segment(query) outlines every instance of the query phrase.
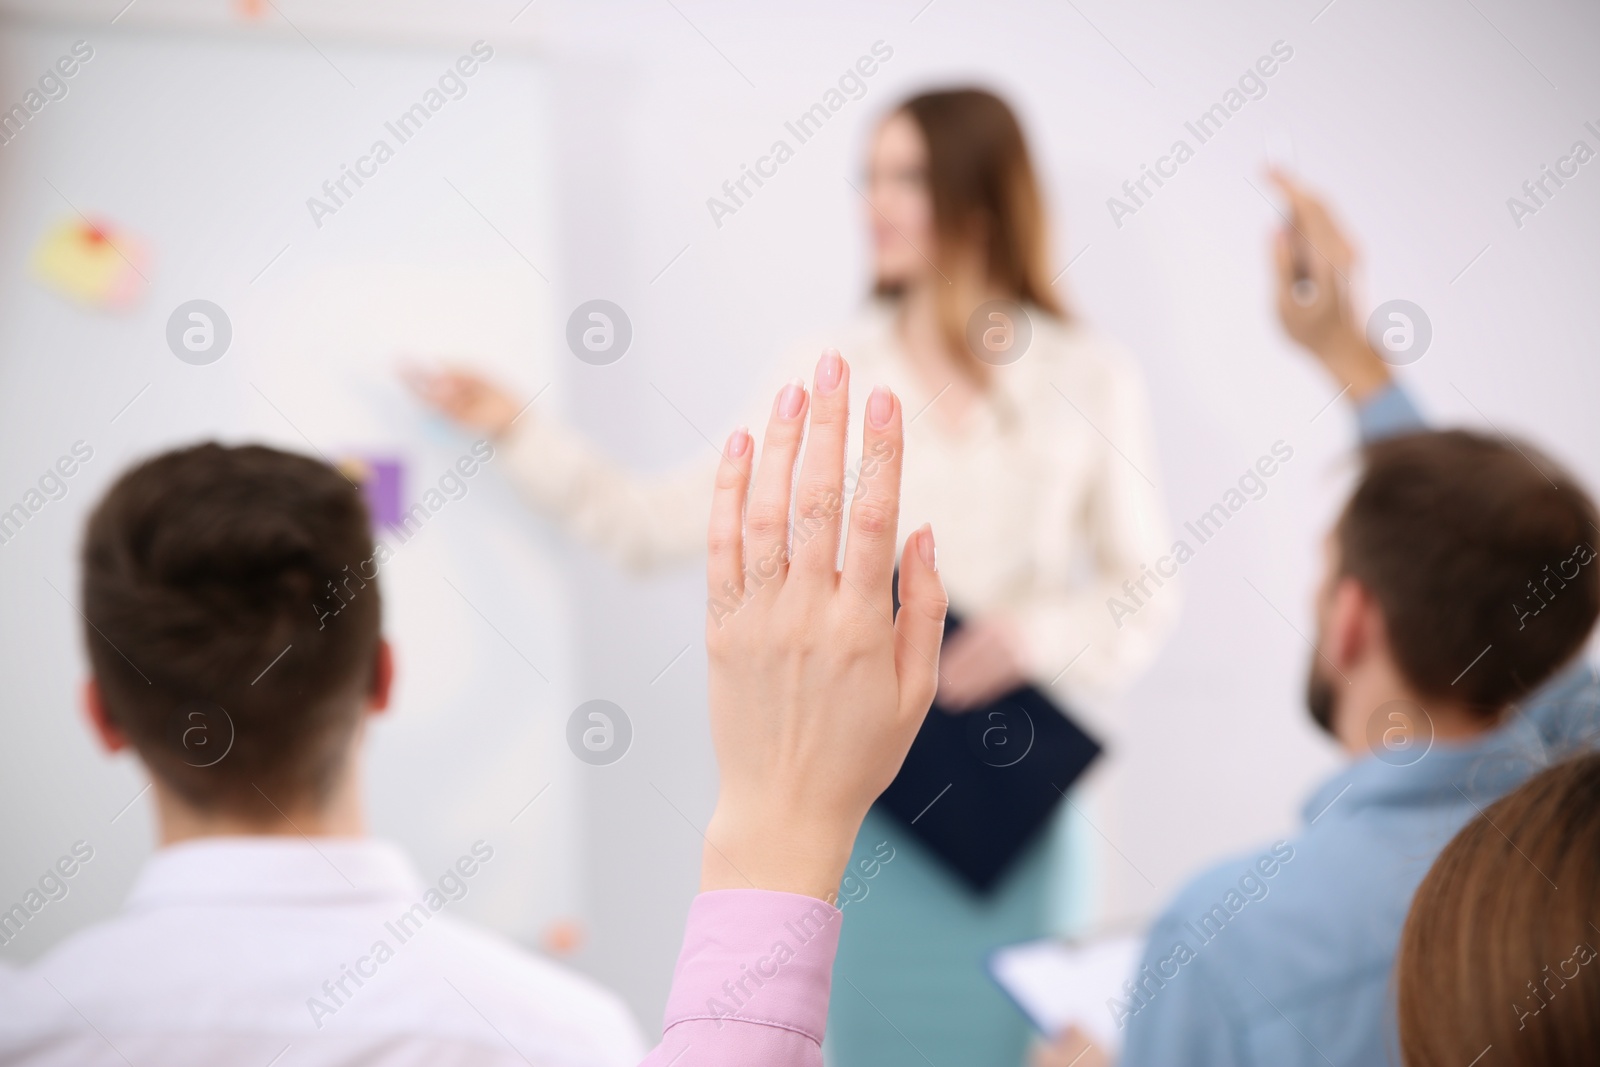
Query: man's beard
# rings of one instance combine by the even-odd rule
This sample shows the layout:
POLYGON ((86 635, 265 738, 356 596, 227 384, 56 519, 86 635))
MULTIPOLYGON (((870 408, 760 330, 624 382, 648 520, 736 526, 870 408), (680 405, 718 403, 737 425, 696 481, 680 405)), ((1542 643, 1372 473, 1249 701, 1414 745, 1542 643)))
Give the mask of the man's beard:
POLYGON ((1306 706, 1312 720, 1329 736, 1337 736, 1333 723, 1335 700, 1335 690, 1330 680, 1317 669, 1317 658, 1314 654, 1308 670, 1306 688, 1306 706))

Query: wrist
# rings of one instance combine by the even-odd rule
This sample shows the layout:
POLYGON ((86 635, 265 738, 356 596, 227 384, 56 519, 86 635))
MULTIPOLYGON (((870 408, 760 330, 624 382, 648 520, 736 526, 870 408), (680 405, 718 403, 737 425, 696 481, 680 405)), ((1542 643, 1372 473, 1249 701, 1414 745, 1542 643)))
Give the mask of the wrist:
POLYGON ((1393 379, 1389 367, 1372 348, 1364 336, 1352 328, 1344 328, 1333 333, 1313 347, 1314 354, 1350 391, 1351 399, 1357 402, 1364 401, 1388 386, 1393 379))
POLYGON ((1009 675, 1019 684, 1027 680, 1033 671, 1034 653, 1029 643, 1026 630, 1021 621, 1012 615, 1001 613, 994 617, 999 628, 1009 675))
POLYGON ((521 413, 513 412, 493 420, 485 429, 488 436, 493 440, 498 441, 506 439, 514 434, 519 427, 519 417, 526 417, 521 420, 521 425, 526 427, 532 420, 531 414, 525 410, 521 413))
POLYGON ((829 818, 786 812, 768 816, 751 806, 732 802, 721 797, 705 834, 702 864, 701 890, 752 888, 801 894, 833 903, 843 877, 862 817, 829 818))

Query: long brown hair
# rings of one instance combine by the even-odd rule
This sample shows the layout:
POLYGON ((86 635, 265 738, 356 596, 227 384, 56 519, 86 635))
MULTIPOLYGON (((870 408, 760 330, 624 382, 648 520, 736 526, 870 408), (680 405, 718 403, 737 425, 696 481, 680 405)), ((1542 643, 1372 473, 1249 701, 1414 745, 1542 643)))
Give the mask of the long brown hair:
MULTIPOLYGON (((966 88, 925 93, 907 100, 897 111, 910 117, 920 129, 927 147, 927 178, 938 245, 932 258, 944 273, 950 273, 957 258, 979 242, 987 282, 1019 302, 1028 302, 1065 320, 1068 313, 1053 292, 1048 274, 1048 235, 1042 199, 1022 129, 1009 105, 985 89, 966 88)), ((963 357, 976 378, 982 381, 987 367, 968 350, 965 321, 974 308, 961 305, 963 297, 952 284, 939 288, 938 306, 941 330, 952 351, 963 357)), ((903 287, 879 281, 878 295, 897 296, 903 287)))
POLYGON ((1402 936, 1397 967, 1399 1039, 1406 1067, 1593 1067, 1600 1049, 1600 754, 1590 754, 1548 769, 1474 819, 1446 846, 1417 891, 1402 936))

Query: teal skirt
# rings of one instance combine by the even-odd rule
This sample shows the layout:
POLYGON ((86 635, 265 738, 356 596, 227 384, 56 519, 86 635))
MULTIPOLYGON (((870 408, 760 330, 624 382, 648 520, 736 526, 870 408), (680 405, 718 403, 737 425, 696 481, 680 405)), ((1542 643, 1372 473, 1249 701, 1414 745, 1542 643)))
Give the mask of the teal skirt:
POLYGON ((1042 833, 988 896, 978 896, 943 866, 898 820, 874 809, 864 822, 842 892, 843 926, 832 991, 825 1052, 831 1067, 1010 1067, 1024 1063, 1031 1030, 1022 1014, 989 977, 985 959, 996 947, 1046 935, 1056 915, 1050 901, 1056 833, 1042 833))

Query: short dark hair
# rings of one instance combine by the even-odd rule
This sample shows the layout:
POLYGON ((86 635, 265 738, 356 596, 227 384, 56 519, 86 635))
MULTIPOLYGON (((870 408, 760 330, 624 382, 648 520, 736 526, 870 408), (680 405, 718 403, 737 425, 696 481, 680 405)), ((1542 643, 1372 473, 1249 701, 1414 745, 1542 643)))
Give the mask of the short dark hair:
POLYGON ((89 518, 82 555, 85 634, 90 661, 110 718, 125 732, 152 773, 195 807, 270 815, 271 807, 322 801, 334 785, 372 680, 382 615, 376 577, 351 579, 374 554, 369 517, 361 493, 345 476, 324 462, 266 447, 203 444, 158 455, 122 474, 89 518), (319 605, 345 601, 335 617, 319 605))
POLYGON ((1471 820, 1444 849, 1416 891, 1401 937, 1396 970, 1399 1047, 1407 1067, 1462 1067, 1492 1045, 1496 1052, 1486 1063, 1564 1067, 1592 1066, 1600 1039, 1600 981, 1596 931, 1600 918, 1600 755, 1588 754, 1546 770, 1471 820))
POLYGON ((1465 431, 1414 433, 1377 442, 1365 448, 1365 470, 1335 529, 1342 573, 1360 581, 1378 600, 1400 671, 1421 697, 1457 701, 1490 718, 1537 686, 1580 649, 1600 612, 1600 564, 1595 564, 1596 512, 1594 503, 1574 477, 1531 445, 1465 431))

